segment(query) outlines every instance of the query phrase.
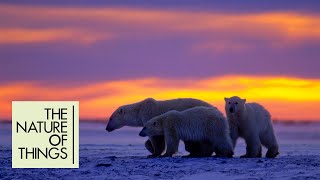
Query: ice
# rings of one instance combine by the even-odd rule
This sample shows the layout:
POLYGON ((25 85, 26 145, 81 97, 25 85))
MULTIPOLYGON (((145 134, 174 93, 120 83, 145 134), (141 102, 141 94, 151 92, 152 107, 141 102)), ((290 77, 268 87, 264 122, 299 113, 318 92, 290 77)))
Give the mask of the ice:
MULTIPOLYGON (((245 145, 242 139, 239 141, 236 149, 234 158, 229 159, 223 158, 182 158, 181 156, 187 154, 182 143, 180 143, 179 152, 174 158, 147 158, 148 152, 144 147, 144 142, 147 138, 142 138, 138 136, 140 128, 123 128, 110 133, 105 130, 106 123, 88 122, 80 122, 80 169, 11 169, 11 123, 0 123, 0 179, 41 179, 50 178, 55 179, 59 178, 64 179, 190 179, 274 179, 320 179, 320 123, 294 123, 290 124, 282 123, 277 123, 274 125, 276 134, 280 145, 280 155, 274 159, 261 158, 245 159, 239 158, 245 151, 245 145)), ((264 155, 267 149, 263 149, 264 155)))

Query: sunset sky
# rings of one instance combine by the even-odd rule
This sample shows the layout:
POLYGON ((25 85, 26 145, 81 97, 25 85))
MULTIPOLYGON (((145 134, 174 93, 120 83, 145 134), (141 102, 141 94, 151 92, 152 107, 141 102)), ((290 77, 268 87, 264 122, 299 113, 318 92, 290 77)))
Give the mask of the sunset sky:
POLYGON ((118 106, 139 101, 149 97, 161 100, 183 97, 190 97, 205 100, 223 110, 224 102, 223 98, 236 95, 246 98, 248 102, 257 101, 270 110, 274 120, 320 120, 319 106, 320 98, 320 1, 298 1, 294 0, 282 1, 271 0, 266 2, 250 1, 229 1, 224 3, 208 1, 148 1, 55 1, 29 1, 0 1, 0 120, 11 120, 11 100, 80 100, 80 119, 98 119, 105 120, 118 106))

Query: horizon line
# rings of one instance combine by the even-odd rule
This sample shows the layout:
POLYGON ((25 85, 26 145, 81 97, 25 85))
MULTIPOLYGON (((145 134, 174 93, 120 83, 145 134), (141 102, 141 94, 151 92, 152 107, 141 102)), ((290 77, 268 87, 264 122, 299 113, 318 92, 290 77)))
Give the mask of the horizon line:
MULTIPOLYGON (((272 122, 275 123, 298 123, 296 124, 303 123, 320 123, 320 119, 318 120, 312 120, 308 119, 304 120, 303 119, 299 120, 281 119, 272 119, 272 122)), ((106 119, 94 118, 91 119, 87 118, 83 118, 78 120, 80 121, 78 122, 83 122, 98 123, 102 123, 102 122, 104 123, 110 121, 106 119)), ((12 122, 11 118, 10 120, 8 119, 0 119, 0 123, 10 123, 12 122)))

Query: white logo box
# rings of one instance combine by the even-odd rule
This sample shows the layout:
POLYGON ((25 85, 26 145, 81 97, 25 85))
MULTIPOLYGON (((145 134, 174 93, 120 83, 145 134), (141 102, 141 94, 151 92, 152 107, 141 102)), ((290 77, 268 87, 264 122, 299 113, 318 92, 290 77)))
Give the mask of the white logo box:
POLYGON ((12 101, 12 168, 79 168, 79 101, 12 101))

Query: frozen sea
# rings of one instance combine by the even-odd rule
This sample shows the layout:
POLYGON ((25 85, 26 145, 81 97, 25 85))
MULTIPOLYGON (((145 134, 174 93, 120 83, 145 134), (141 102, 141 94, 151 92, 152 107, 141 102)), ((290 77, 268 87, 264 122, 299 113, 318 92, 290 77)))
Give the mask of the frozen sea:
MULTIPOLYGON (((98 122, 80 122, 80 169, 11 169, 11 123, 0 123, 0 179, 320 179, 320 123, 275 123, 274 126, 280 147, 280 155, 274 159, 261 158, 245 159, 239 158, 245 151, 245 146, 243 140, 238 141, 234 158, 182 158, 181 155, 187 155, 182 142, 180 144, 179 151, 174 158, 147 158, 148 152, 144 147, 144 142, 147 138, 142 138, 138 136, 140 128, 123 128, 113 132, 109 133, 105 130, 106 123, 98 122)), ((263 149, 264 155, 267 149, 263 149)))

